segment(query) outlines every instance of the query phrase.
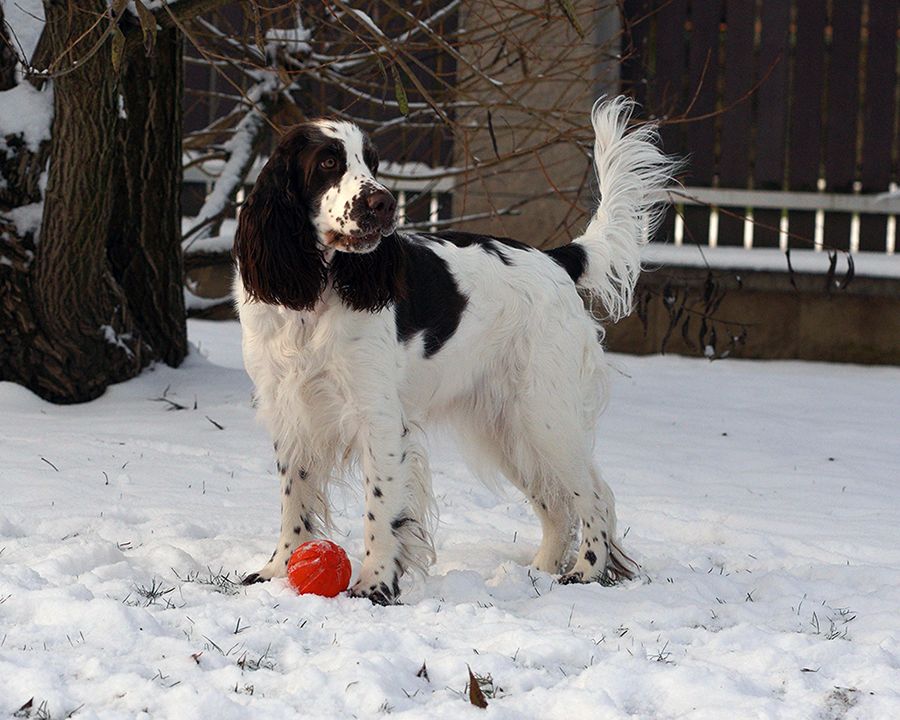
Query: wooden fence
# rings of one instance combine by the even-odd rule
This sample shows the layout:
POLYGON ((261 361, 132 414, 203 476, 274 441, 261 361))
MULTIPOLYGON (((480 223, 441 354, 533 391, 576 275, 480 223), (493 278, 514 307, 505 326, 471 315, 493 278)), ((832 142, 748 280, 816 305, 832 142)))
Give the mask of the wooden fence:
POLYGON ((696 199, 683 207, 680 219, 670 215, 663 232, 677 242, 693 240, 704 244, 752 247, 832 248, 893 253, 896 247, 896 213, 900 213, 900 198, 887 196, 900 179, 898 40, 900 4, 893 0, 624 0, 623 88, 639 100, 648 116, 661 118, 665 150, 690 157, 685 194, 696 199))

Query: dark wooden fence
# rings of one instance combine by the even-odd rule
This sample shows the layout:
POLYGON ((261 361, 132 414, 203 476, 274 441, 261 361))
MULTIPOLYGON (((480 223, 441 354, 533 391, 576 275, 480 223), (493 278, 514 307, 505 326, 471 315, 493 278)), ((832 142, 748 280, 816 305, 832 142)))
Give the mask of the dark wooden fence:
MULTIPOLYGON (((874 197, 888 192, 900 177, 898 130, 898 20, 900 5, 896 0, 624 0, 623 88, 641 102, 648 116, 662 119, 665 150, 691 157, 685 187, 726 189, 703 196, 717 208, 713 216, 706 205, 686 205, 683 210, 683 241, 747 247, 817 247, 894 252, 897 225, 883 209, 896 212, 897 201, 874 197), (745 204, 747 195, 728 194, 727 189, 780 191, 783 202, 774 202, 768 193, 761 205, 745 204), (820 193, 822 202, 814 207, 805 193, 820 193), (742 219, 750 211, 752 226, 742 219)), ((670 216, 663 232, 670 236, 675 232, 675 218, 670 216)))

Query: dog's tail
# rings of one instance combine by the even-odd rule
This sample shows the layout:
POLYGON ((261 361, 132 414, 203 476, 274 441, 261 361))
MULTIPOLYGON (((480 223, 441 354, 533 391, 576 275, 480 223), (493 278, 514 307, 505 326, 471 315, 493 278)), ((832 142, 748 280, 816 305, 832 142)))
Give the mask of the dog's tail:
POLYGON ((663 154, 658 145, 659 140, 656 123, 643 124, 628 132, 627 128, 635 103, 623 95, 608 101, 598 100, 592 110, 592 122, 595 134, 594 161, 600 195, 600 203, 584 233, 570 245, 557 250, 564 258, 567 248, 579 247, 583 250, 576 259, 572 250, 568 250, 570 275, 579 263, 576 285, 595 294, 603 304, 610 319, 616 320, 630 313, 634 290, 641 268, 640 262, 641 250, 662 220, 667 205, 663 191, 670 183, 679 165, 678 161, 663 154))

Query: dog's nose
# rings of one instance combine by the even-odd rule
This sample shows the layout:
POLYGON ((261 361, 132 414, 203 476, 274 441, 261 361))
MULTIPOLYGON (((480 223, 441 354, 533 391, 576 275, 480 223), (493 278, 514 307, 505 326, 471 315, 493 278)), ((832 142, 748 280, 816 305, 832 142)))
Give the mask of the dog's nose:
POLYGON ((372 192, 367 198, 367 205, 382 226, 390 225, 393 221, 396 207, 396 202, 394 196, 386 190, 383 189, 372 192))

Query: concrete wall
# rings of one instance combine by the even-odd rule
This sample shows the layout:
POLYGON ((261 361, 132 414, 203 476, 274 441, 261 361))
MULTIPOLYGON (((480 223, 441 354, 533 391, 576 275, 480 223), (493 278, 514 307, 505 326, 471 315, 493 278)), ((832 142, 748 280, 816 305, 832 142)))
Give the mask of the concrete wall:
MULTIPOLYGON (((825 275, 795 274, 795 289, 786 272, 717 272, 716 280, 726 294, 713 316, 731 323, 717 323, 719 350, 726 348, 728 333, 740 334, 742 322, 746 329, 746 341, 733 350, 732 357, 777 359, 796 359, 874 364, 900 364, 900 279, 856 277, 845 290, 825 288, 825 275)), ((646 329, 637 312, 607 329, 607 346, 613 351, 638 354, 658 354, 669 326, 670 315, 661 299, 666 284, 699 302, 704 290, 707 270, 699 268, 668 268, 652 273, 643 273, 637 296, 650 294, 646 315, 646 329)), ((680 324, 670 335, 666 350, 670 353, 696 355, 703 351, 688 345, 681 337, 680 324)), ((695 315, 688 337, 695 342, 701 319, 695 315)))

